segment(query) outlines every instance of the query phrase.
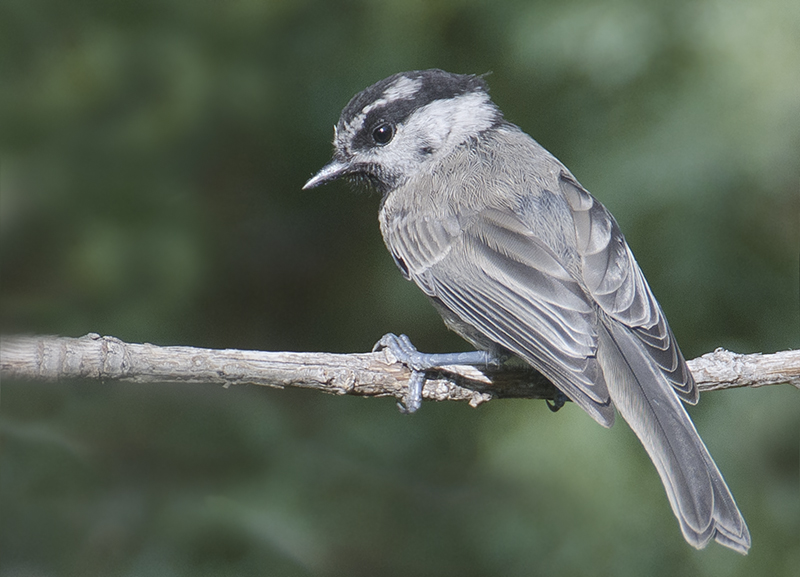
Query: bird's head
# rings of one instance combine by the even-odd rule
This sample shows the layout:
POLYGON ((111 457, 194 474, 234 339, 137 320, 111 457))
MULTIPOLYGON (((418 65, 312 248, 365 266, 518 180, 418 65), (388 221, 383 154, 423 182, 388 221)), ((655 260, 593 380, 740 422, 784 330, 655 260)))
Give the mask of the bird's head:
POLYGON ((452 74, 438 69, 398 73, 378 82, 354 96, 344 109, 335 128, 333 159, 304 185, 305 190, 344 176, 366 181, 384 194, 392 190, 420 171, 428 169, 458 146, 502 121, 501 111, 491 102, 485 81, 481 76, 452 74))

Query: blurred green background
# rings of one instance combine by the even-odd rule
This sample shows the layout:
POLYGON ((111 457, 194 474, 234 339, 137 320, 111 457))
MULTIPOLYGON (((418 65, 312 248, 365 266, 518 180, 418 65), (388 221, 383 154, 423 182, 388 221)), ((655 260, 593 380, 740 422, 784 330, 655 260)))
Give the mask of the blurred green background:
MULTIPOLYGON (((77 336, 93 331, 135 342, 275 350, 366 352, 385 331, 406 332, 423 351, 464 350, 415 287, 401 279, 383 245, 376 220, 379 198, 337 184, 304 193, 300 186, 329 159, 333 123, 353 93, 402 69, 437 67, 460 73, 484 73, 504 114, 557 155, 615 213, 689 359, 721 346, 745 353, 797 348, 800 188, 800 5, 796 0, 424 1, 311 0, 258 2, 4 0, 0 5, 0 328, 2 332, 77 336)), ((745 558, 714 544, 700 553, 685 544, 654 469, 625 423, 605 431, 572 405, 553 416, 542 402, 497 401, 476 410, 456 403, 426 403, 414 417, 399 415, 391 399, 336 398, 305 391, 105 383, 2 383, 0 436, 0 576, 143 575, 488 575, 795 575, 800 563, 800 401, 789 386, 706 394, 691 413, 750 525, 754 548, 745 558)))

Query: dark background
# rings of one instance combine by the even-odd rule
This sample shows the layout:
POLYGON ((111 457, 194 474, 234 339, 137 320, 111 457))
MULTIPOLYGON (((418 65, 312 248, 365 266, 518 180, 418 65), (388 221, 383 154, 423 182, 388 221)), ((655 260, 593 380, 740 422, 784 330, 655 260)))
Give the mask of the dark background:
MULTIPOLYGON (((429 67, 489 75, 493 97, 507 116, 558 156, 615 214, 689 359, 721 346, 740 352, 769 352, 798 346, 798 259, 800 196, 800 7, 795 0, 602 1, 195 1, 107 2, 4 0, 0 7, 0 324, 1 332, 79 336, 94 331, 134 342, 256 349, 347 352, 366 351, 385 331, 406 332, 423 351, 464 350, 415 287, 401 279, 383 245, 375 218, 380 198, 336 184, 306 192, 300 186, 329 159, 333 125, 350 96, 392 72, 429 67)), ((414 417, 399 415, 391 399, 336 398, 305 391, 167 385, 2 383, 0 436, 0 576, 121 575, 702 575, 790 575, 800 566, 799 393, 787 386, 709 393, 690 411, 747 519, 754 539, 750 556, 742 557, 714 544, 699 553, 685 544, 654 469, 625 423, 605 431, 572 405, 553 416, 542 402, 498 401, 475 410, 462 403, 426 403, 414 417)))

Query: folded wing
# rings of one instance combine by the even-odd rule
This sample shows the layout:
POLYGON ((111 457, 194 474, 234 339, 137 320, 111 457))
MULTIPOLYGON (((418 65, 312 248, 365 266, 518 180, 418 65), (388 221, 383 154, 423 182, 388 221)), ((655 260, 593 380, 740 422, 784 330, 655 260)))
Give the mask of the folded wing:
POLYGON ((613 424, 614 412, 602 372, 596 358, 597 338, 594 327, 596 311, 584 290, 561 262, 559 256, 544 244, 514 212, 500 209, 485 209, 465 223, 458 224, 441 220, 394 221, 387 241, 400 267, 430 296, 438 300, 461 320, 496 343, 518 355, 547 377, 561 390, 605 427, 613 424))

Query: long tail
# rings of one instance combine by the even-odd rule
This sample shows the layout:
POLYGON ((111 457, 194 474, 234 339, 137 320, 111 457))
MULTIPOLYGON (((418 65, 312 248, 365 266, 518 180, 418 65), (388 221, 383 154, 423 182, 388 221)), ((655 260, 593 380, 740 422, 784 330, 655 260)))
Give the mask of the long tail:
POLYGON ((641 341, 632 334, 628 328, 610 319, 606 324, 607 333, 601 336, 598 358, 603 368, 610 395, 617 409, 639 438, 656 467, 664 485, 672 508, 687 542, 699 549, 705 547, 711 539, 745 555, 751 544, 748 528, 724 480, 675 392, 645 349, 641 341))

